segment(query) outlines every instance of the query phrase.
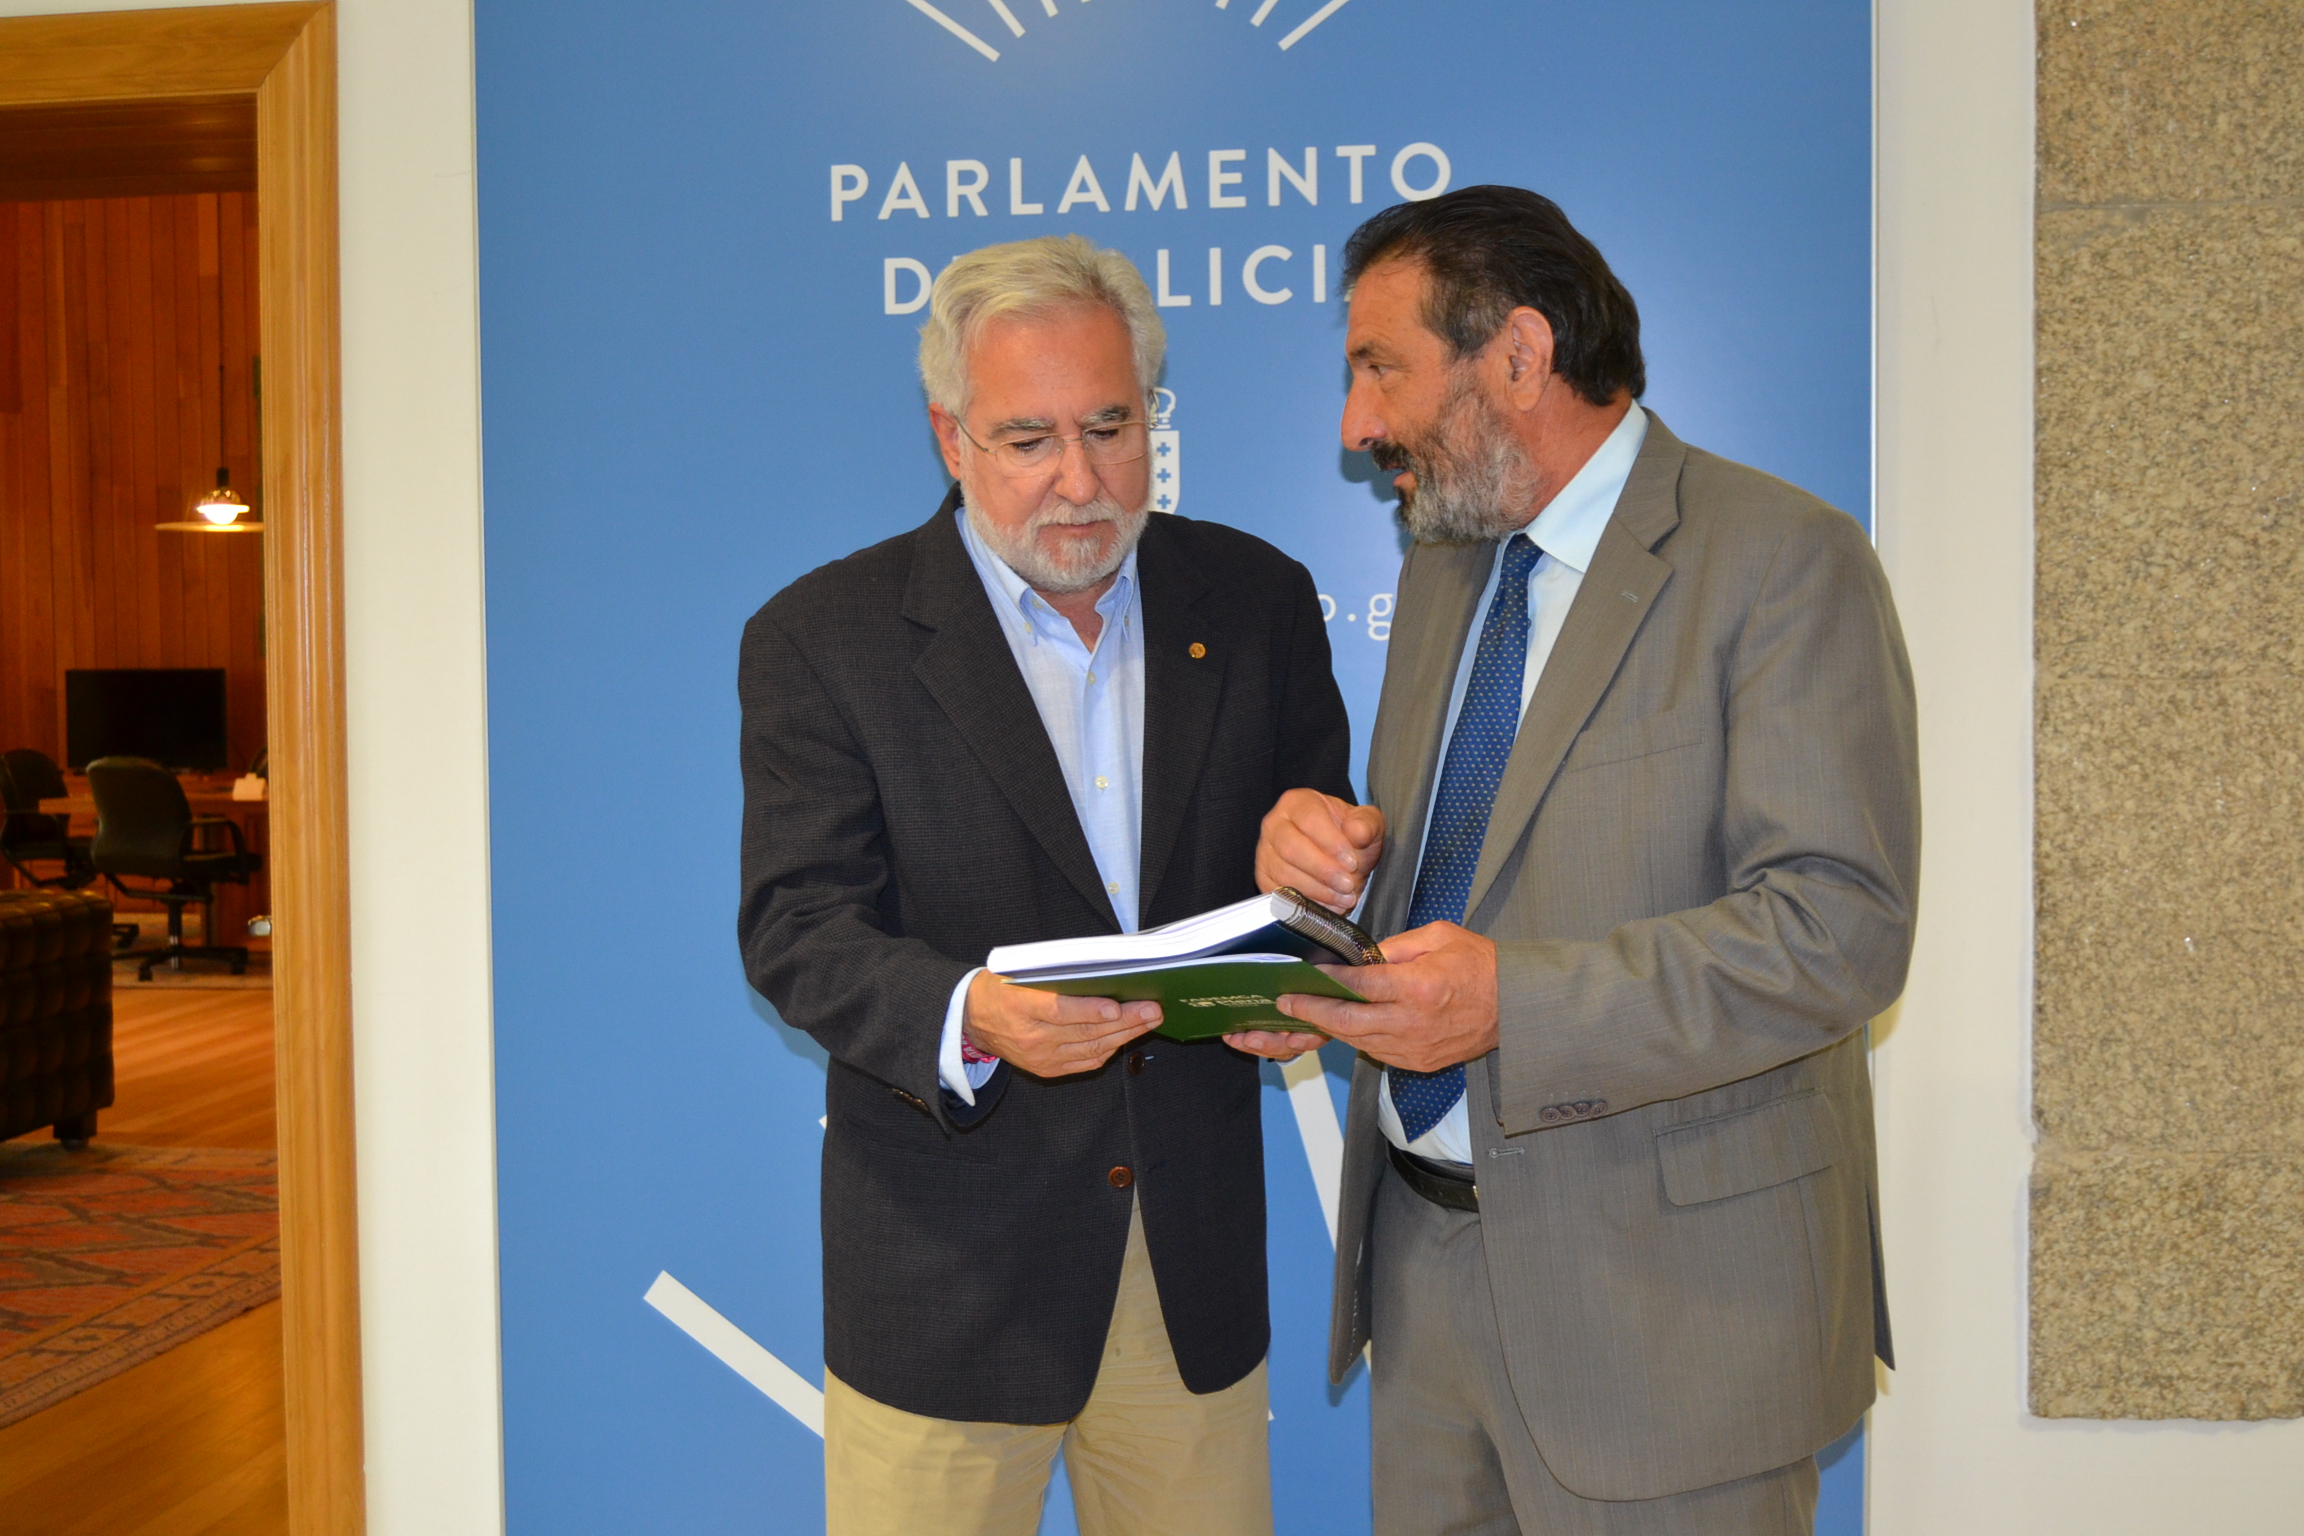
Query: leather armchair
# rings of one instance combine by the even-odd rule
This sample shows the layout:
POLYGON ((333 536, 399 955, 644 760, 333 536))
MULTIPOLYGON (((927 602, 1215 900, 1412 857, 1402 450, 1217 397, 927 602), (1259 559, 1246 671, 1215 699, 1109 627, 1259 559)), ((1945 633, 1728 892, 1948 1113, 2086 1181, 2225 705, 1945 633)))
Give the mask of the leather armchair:
POLYGON ((48 1125, 67 1145, 83 1145, 95 1133, 98 1111, 114 1103, 111 989, 111 902, 100 894, 38 890, 0 892, 0 1140, 48 1125))

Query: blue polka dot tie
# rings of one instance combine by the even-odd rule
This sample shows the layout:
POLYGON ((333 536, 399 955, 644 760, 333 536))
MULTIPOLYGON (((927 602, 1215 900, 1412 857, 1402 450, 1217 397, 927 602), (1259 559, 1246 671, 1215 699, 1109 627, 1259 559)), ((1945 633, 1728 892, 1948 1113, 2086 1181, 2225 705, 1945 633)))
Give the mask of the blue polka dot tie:
MULTIPOLYGON (((1434 921, 1462 921, 1496 793, 1518 731, 1530 628, 1528 581, 1541 553, 1524 532, 1506 543, 1498 584, 1482 630, 1463 701, 1447 749, 1408 918, 1411 929, 1434 921)), ((1464 1096, 1466 1071, 1459 1063, 1430 1073, 1387 1068, 1392 1100, 1410 1142, 1424 1136, 1464 1096)))

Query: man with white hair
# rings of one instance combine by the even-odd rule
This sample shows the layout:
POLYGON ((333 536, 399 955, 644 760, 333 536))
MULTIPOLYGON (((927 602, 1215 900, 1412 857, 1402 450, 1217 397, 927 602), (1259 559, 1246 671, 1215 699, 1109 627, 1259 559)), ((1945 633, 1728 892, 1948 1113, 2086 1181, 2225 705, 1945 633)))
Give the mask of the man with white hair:
POLYGON ((801 577, 747 625, 739 671, 746 798, 740 938, 751 983, 830 1054, 823 1182, 828 1530, 835 1536, 1033 1532, 1054 1457, 1063 1450, 1084 1535, 1254 1536, 1271 1531, 1264 1355, 1269 1340, 1258 1063, 1225 1044, 1151 1038, 1159 1008, 1019 989, 981 967, 992 946, 1155 925, 1256 894, 1253 855, 1264 810, 1295 787, 1348 798, 1349 734, 1314 585, 1303 567, 1258 539, 1217 524, 1149 514, 1148 409, 1165 342, 1149 290, 1127 258, 1071 236, 991 247, 957 259, 937 281, 919 351, 930 420, 955 486, 924 526, 801 577))

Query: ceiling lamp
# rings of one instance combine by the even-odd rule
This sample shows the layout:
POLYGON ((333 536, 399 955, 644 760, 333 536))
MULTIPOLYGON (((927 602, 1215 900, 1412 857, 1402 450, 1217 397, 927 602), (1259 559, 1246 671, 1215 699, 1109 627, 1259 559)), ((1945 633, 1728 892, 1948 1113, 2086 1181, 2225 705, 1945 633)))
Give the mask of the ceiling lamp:
POLYGON ((236 522, 247 510, 246 503, 230 488, 228 468, 219 467, 215 487, 200 498, 193 508, 198 516, 214 525, 227 525, 236 522))
POLYGON ((249 510, 242 498, 230 488, 228 468, 218 467, 215 487, 201 494, 192 507, 198 521, 166 522, 156 526, 164 530, 225 533, 261 530, 262 523, 240 520, 249 510))

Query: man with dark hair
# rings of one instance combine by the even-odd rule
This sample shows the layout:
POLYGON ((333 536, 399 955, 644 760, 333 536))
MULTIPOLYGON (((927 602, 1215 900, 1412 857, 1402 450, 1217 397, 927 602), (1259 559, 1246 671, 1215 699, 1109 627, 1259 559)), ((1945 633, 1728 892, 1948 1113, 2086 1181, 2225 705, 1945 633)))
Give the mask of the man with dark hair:
MULTIPOLYGON (((1887 587, 1860 527, 1799 489, 1684 444, 1634 400, 1644 386, 1636 307, 1601 257, 1550 201, 1516 188, 1476 187, 1380 213, 1347 246, 1349 391, 1342 438, 1397 474, 1410 533, 1369 766, 1371 805, 1295 789, 1264 820, 1257 877, 1363 913, 1391 963, 1349 973, 1366 1003, 1288 996, 1281 1011, 1357 1047, 1340 1217, 1331 1371, 1339 1378, 1371 1338, 1378 1536, 1516 1531, 1783 1536, 1812 1528, 1819 1450, 1851 1426, 1874 1396, 1873 1357, 1888 1360, 1864 1028, 1901 990, 1917 901, 1918 805, 1912 683, 1887 587)), ((1282 1060, 1316 1037, 1269 1031, 1235 1041, 1282 1060)))
POLYGON ((1370 266, 1380 261, 1417 263, 1429 277, 1418 316, 1424 326, 1447 343, 1450 362, 1459 362, 1483 350, 1505 325, 1513 309, 1526 304, 1543 312, 1553 333, 1554 370, 1586 404, 1604 408, 1646 394, 1636 304, 1596 249, 1549 199, 1523 189, 1482 185, 1428 202, 1398 204, 1370 218, 1348 240, 1343 255, 1346 293, 1370 266))

